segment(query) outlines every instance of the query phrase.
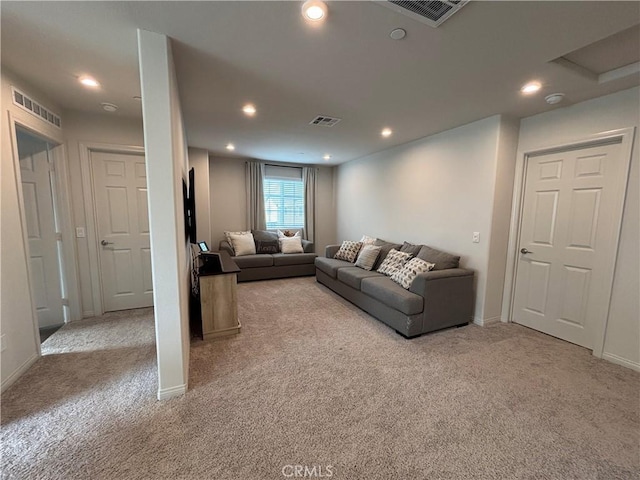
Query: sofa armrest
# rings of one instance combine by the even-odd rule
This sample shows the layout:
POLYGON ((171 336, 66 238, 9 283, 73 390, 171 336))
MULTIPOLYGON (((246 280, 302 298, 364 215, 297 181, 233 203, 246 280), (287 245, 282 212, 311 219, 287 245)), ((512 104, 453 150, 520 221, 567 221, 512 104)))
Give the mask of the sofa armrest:
POLYGON ((313 253, 314 251, 314 243, 308 240, 302 239, 301 241, 303 248, 304 253, 313 253))
POLYGON ((327 245, 325 249, 325 257, 328 258, 333 258, 338 251, 340 249, 341 245, 327 245))
POLYGON ((425 332, 458 325, 472 321, 474 306, 474 271, 460 268, 447 269, 427 272, 417 275, 410 288, 411 292, 421 295, 424 299, 423 328, 425 332))
POLYGON ((231 256, 235 256, 235 253, 231 245, 229 244, 227 240, 221 240, 219 244, 219 250, 222 251, 226 251, 231 256))

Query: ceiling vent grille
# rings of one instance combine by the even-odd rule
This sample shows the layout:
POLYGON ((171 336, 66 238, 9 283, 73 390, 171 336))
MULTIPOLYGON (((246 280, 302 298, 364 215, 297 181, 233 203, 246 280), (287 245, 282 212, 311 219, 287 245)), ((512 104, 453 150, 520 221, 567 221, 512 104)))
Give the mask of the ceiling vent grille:
POLYGON ((378 4, 384 6, 404 15, 419 21, 433 27, 437 27, 449 18, 466 4, 469 0, 422 1, 400 0, 389 0, 384 2, 378 2, 378 4))
POLYGON ((12 95, 13 103, 19 107, 47 122, 56 127, 61 129, 61 120, 60 116, 52 112, 22 92, 12 86, 12 95))
POLYGON ((341 119, 327 116, 323 115, 319 115, 312 120, 309 124, 314 125, 326 127, 332 127, 342 120, 341 119))

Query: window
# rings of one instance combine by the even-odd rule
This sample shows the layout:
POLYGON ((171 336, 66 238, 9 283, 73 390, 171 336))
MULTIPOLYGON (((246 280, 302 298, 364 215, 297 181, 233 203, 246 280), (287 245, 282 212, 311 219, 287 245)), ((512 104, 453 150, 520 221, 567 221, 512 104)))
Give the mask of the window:
POLYGON ((304 214, 305 210, 304 199, 304 186, 299 168, 279 167, 267 167, 263 184, 265 201, 266 229, 296 229, 304 227, 304 214))

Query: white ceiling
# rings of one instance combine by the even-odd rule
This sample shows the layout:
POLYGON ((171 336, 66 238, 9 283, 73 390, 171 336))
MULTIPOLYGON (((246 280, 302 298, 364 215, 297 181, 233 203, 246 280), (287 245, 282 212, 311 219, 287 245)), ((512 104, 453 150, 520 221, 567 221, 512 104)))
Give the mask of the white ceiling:
POLYGON ((323 164, 322 155, 331 153, 331 163, 339 163, 498 113, 522 117, 557 108, 545 104, 544 95, 560 91, 567 94, 562 106, 639 85, 638 74, 601 85, 551 61, 640 23, 640 2, 471 2, 436 30, 369 1, 328 1, 329 15, 323 25, 313 28, 302 20, 299 1, 224 2, 1 2, 2 64, 51 96, 66 109, 101 113, 100 102, 116 103, 121 109, 114 115, 141 116, 140 103, 131 97, 140 94, 137 61, 136 28, 163 33, 172 38, 177 75, 189 145, 229 157, 223 146, 232 141, 236 146, 235 155, 270 160, 323 164), (332 129, 307 125, 318 113, 343 119, 332 129), (519 92, 520 85, 535 78, 545 85, 541 93, 525 98, 519 92), (99 91, 86 90, 75 79, 85 73, 95 76, 103 85, 99 91), (253 102, 259 110, 255 118, 245 118, 240 109, 245 102, 253 102), (388 33, 398 26, 408 30, 405 40, 393 41, 388 33), (379 130, 388 126, 394 130, 393 137, 382 139, 379 130))

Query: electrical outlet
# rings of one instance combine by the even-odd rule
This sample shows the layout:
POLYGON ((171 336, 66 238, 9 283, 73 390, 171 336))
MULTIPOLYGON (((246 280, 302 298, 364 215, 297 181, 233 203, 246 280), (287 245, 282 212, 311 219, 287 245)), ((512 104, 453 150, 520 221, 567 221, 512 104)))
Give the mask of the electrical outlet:
POLYGON ((76 237, 79 238, 85 238, 86 234, 85 229, 84 227, 76 227, 76 237))
POLYGON ((479 243, 480 241, 480 232, 473 232, 472 242, 475 243, 479 243))
POLYGON ((2 334, 1 336, 0 334, 0 352, 4 352, 5 351, 7 347, 6 340, 6 334, 2 334))

